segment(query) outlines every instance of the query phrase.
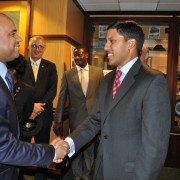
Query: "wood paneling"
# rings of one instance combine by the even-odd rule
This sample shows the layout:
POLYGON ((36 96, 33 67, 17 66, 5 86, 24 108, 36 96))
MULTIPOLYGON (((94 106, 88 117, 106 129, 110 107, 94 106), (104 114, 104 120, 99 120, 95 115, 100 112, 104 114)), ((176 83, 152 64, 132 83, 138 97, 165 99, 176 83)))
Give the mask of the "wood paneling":
POLYGON ((46 47, 43 57, 47 59, 56 64, 56 66, 58 73, 58 86, 57 93, 56 97, 54 101, 54 106, 55 108, 57 103, 57 99, 59 92, 60 87, 63 71, 64 73, 64 60, 63 56, 64 58, 65 46, 66 42, 62 41, 56 41, 50 40, 46 40, 46 47))
POLYGON ((83 43, 84 25, 84 15, 82 13, 76 6, 73 2, 72 0, 68 0, 67 18, 67 23, 66 21, 67 25, 66 34, 81 44, 83 43))
POLYGON ((47 34, 45 35, 52 34, 66 34, 66 30, 67 10, 67 4, 68 0, 50 0, 52 1, 46 0, 32 0, 32 5, 31 28, 31 35, 36 34, 47 34))

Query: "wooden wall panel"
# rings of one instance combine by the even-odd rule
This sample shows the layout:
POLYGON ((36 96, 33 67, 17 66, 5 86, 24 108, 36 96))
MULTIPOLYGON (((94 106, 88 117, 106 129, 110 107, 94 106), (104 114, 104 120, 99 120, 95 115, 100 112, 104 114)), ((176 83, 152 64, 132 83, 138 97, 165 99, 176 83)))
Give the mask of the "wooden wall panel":
POLYGON ((65 45, 66 43, 63 41, 59 41, 50 40, 46 41, 46 48, 43 56, 44 58, 49 60, 55 63, 56 65, 57 70, 58 74, 58 86, 57 93, 56 97, 54 101, 54 107, 56 107, 57 101, 57 97, 59 93, 61 81, 64 70, 64 59, 65 45))
POLYGON ((67 18, 67 25, 66 34, 81 44, 83 43, 84 24, 84 15, 82 13, 76 6, 72 0, 68 0, 67 18))
POLYGON ((67 0, 32 0, 32 13, 31 20, 32 18, 31 25, 31 35, 35 34, 38 35, 47 34, 45 35, 52 34, 66 34, 66 28, 67 8, 67 0))

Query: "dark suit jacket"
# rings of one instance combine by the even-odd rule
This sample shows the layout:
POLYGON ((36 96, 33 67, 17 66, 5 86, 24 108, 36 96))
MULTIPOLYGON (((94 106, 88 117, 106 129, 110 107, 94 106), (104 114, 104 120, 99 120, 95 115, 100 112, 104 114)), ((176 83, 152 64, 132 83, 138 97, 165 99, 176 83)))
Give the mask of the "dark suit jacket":
POLYGON ((30 59, 28 59, 27 62, 27 67, 25 73, 22 78, 21 80, 26 83, 34 87, 35 88, 34 91, 35 91, 34 96, 34 100, 37 104, 37 102, 46 103, 45 109, 41 115, 40 115, 43 120, 43 124, 46 126, 50 126, 52 125, 53 115, 53 103, 52 103, 56 95, 57 87, 57 72, 55 64, 47 60, 43 59, 41 61, 39 68, 36 83, 35 81, 31 64, 30 59))
POLYGON ((64 72, 62 80, 61 88, 60 90, 58 102, 55 115, 55 122, 61 122, 63 113, 67 98, 68 98, 68 113, 69 117, 70 129, 71 131, 75 129, 88 115, 91 111, 95 103, 98 90, 100 82, 103 76, 103 70, 97 67, 89 65, 89 82, 86 97, 83 93, 79 79, 78 72, 76 67, 70 70, 64 72))
POLYGON ((33 110, 34 104, 34 97, 33 99, 34 92, 34 88, 23 82, 19 81, 18 80, 14 86, 14 99, 18 115, 18 120, 19 118, 20 123, 22 123, 26 122, 29 118, 33 110))
POLYGON ((168 146, 171 120, 170 115, 170 107, 169 98, 166 80, 162 74, 158 74, 144 68, 141 64, 139 59, 132 67, 121 84, 114 100, 112 98, 112 88, 115 75, 115 70, 105 76, 101 82, 97 102, 91 114, 77 130, 71 135, 75 144, 76 152, 85 144, 93 138, 101 128, 101 138, 96 163, 94 178, 95 180, 101 166, 103 170, 103 176, 105 180, 113 179, 124 180, 157 180, 166 157, 168 146))
POLYGON ((53 147, 54 146, 44 145, 45 146, 39 145, 35 145, 28 143, 22 142, 18 140, 19 138, 20 131, 19 130, 19 126, 16 109, 13 98, 12 97, 9 90, 6 85, 2 78, 0 76, 0 179, 10 179, 17 180, 18 178, 18 169, 14 166, 25 166, 36 165, 44 167, 48 167, 49 165, 52 161, 54 157, 55 151, 53 147))

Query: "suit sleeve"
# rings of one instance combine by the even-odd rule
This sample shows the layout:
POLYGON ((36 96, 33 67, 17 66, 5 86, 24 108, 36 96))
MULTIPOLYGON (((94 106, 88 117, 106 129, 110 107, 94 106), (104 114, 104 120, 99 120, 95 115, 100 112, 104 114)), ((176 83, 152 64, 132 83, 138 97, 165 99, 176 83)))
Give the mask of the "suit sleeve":
POLYGON ((28 97, 25 103, 24 102, 22 113, 21 111, 22 115, 21 120, 23 123, 26 122, 29 118, 33 110, 34 104, 34 98, 33 93, 34 95, 34 89, 29 87, 29 88, 26 89, 27 94, 26 94, 28 97))
POLYGON ((43 167, 48 167, 53 160, 55 153, 55 149, 50 145, 41 145, 28 143, 17 140, 12 134, 8 124, 8 120, 3 118, 0 114, 0 125, 1 129, 0 136, 1 136, 0 141, 0 162, 3 164, 21 166, 26 166, 35 165, 43 167))
POLYGON ((57 123, 58 123, 62 122, 62 118, 66 102, 68 94, 68 84, 67 82, 66 71, 63 75, 61 86, 59 94, 58 101, 56 109, 54 122, 57 123))
POLYGON ((55 155, 55 150, 53 146, 49 145, 41 145, 24 142, 18 140, 19 134, 19 129, 17 115, 15 106, 13 100, 8 91, 9 91, 5 85, 4 81, 3 81, 0 76, 0 163, 3 164, 11 165, 16 166, 26 166, 35 165, 43 167, 48 167, 53 160, 55 155))
POLYGON ((163 76, 159 75, 160 76, 156 76, 149 86, 143 101, 142 114, 142 144, 140 150, 137 155, 137 158, 135 164, 135 175, 134 180, 153 180, 158 179, 160 173, 164 163, 166 156, 168 148, 170 129, 170 124, 171 120, 170 115, 170 105, 168 92, 166 80, 163 76))
MULTIPOLYGON (((57 89, 57 80, 58 82, 57 78, 58 79, 57 75, 57 71, 56 67, 54 63, 51 64, 50 72, 47 74, 51 77, 48 79, 50 79, 48 83, 49 86, 47 87, 49 87, 46 92, 46 93, 42 99, 41 98, 41 102, 46 103, 47 105, 51 103, 52 103, 52 102, 54 99, 56 95, 57 89)), ((44 78, 46 78, 45 76, 44 78)))
POLYGON ((99 96, 97 96, 97 100, 93 109, 89 116, 71 133, 71 138, 72 138, 75 145, 75 150, 76 152, 82 148, 83 146, 89 142, 97 135, 101 128, 101 120, 100 105, 99 96))

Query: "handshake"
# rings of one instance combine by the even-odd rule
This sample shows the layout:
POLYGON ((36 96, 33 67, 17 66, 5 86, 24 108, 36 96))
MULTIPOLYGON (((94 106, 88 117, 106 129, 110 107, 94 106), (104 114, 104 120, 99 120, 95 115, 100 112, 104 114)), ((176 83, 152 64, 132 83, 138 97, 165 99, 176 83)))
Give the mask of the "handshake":
POLYGON ((54 146, 56 155, 55 159, 52 161, 56 163, 61 163, 66 155, 69 153, 70 149, 69 144, 62 139, 58 137, 59 138, 55 138, 50 144, 54 146))

